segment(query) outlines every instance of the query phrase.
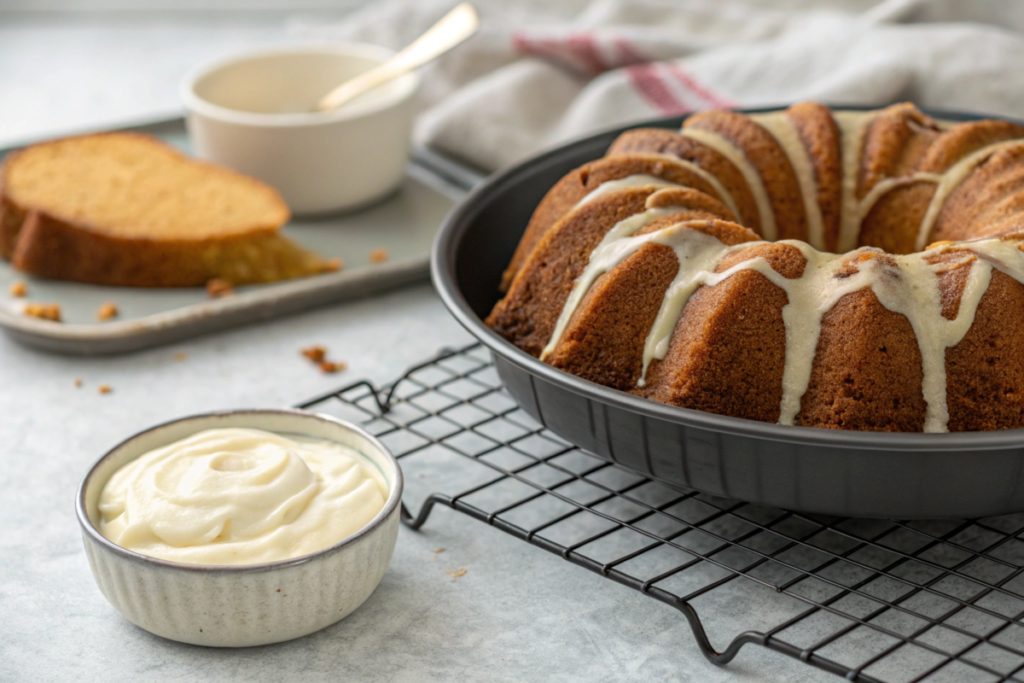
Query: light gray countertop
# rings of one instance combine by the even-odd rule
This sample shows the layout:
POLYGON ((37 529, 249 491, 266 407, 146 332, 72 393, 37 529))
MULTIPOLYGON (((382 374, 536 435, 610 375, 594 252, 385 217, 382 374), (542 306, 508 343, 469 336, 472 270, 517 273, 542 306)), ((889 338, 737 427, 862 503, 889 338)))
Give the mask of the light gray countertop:
MULTIPOLYGON (((204 649, 161 640, 127 623, 103 598, 89 573, 73 508, 75 490, 92 462, 120 440, 155 423, 196 412, 243 407, 288 406, 364 376, 382 383, 441 347, 470 341, 425 284, 386 294, 122 357, 74 358, 41 353, 0 338, 0 501, 5 512, 5 532, 0 535, 0 681, 28 681, 327 680, 547 680, 816 681, 834 678, 764 649, 748 646, 728 669, 717 669, 701 656, 682 616, 674 610, 447 509, 437 509, 420 533, 402 529, 394 559, 379 589, 361 609, 339 624, 291 643, 245 650, 204 649), (320 342, 350 367, 343 375, 322 375, 298 354, 300 347, 320 342), (98 385, 110 384, 113 393, 99 395, 98 385), (466 568, 458 579, 445 571, 466 568)), ((18 20, 0 26, 0 144, 59 130, 141 117, 175 107, 174 86, 182 71, 197 60, 229 48, 284 38, 280 24, 169 24, 25 23, 18 20)), ((700 607, 720 648, 740 628, 759 626, 757 598, 700 607), (751 620, 730 621, 734 614, 755 615, 751 620)))

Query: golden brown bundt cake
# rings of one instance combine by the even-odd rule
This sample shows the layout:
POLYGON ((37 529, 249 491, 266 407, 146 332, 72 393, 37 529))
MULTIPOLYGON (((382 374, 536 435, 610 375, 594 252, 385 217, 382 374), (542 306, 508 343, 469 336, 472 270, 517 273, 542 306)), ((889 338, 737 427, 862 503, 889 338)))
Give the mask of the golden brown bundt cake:
POLYGON ((682 134, 714 149, 734 163, 738 167, 758 201, 763 237, 770 239, 807 239, 807 218, 792 160, 805 153, 794 127, 785 116, 770 119, 779 124, 776 129, 778 139, 767 127, 742 114, 726 111, 708 111, 689 116, 682 129, 682 134), (799 148, 792 156, 783 149, 783 144, 799 148))
POLYGON ((688 188, 668 189, 655 186, 627 187, 595 197, 572 209, 547 232, 532 251, 529 260, 513 281, 504 307, 500 301, 487 319, 487 323, 516 345, 538 356, 555 330, 559 312, 569 297, 574 281, 580 276, 587 264, 588 256, 617 225, 632 233, 658 218, 677 215, 679 219, 728 216, 728 212, 723 205, 707 195, 688 188))
POLYGON ((536 211, 501 284, 506 293, 486 321, 502 337, 549 364, 595 382, 671 405, 783 424, 845 429, 942 432, 1024 427, 1024 326, 1017 325, 1024 303, 1024 128, 1005 121, 976 121, 953 124, 932 119, 907 103, 865 112, 833 111, 817 103, 801 103, 781 111, 753 115, 716 111, 690 116, 680 132, 641 128, 621 134, 603 158, 568 174, 547 194, 536 211))
MULTIPOLYGON (((674 157, 655 154, 638 153, 604 158, 588 164, 561 179, 546 195, 535 211, 504 275, 501 290, 506 292, 516 272, 547 230, 559 219, 591 192, 611 181, 629 177, 642 182, 662 180, 668 185, 673 184, 693 188, 714 198, 732 203, 727 191, 716 178, 699 167, 674 157)), ((735 204, 727 218, 735 220, 735 204)))
POLYGON ((717 179, 726 195, 732 197, 732 205, 740 223, 761 236, 761 226, 758 203, 737 167, 716 151, 690 138, 684 137, 678 132, 661 129, 634 129, 619 136, 606 153, 606 157, 637 153, 656 153, 683 160, 704 171, 711 177, 717 179))

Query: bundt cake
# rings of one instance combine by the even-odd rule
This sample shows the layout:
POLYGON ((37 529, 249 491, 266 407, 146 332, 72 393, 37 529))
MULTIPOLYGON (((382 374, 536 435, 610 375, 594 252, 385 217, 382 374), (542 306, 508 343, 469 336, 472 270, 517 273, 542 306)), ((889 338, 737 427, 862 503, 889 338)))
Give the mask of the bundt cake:
POLYGON ((503 296, 485 322, 498 334, 546 363, 592 381, 666 404, 781 424, 842 429, 933 432, 1007 429, 1024 425, 1024 127, 995 119, 957 123, 935 120, 906 103, 874 111, 836 111, 810 101, 763 115, 711 110, 688 117, 681 130, 633 129, 616 138, 605 156, 562 177, 536 208, 502 281, 503 296))

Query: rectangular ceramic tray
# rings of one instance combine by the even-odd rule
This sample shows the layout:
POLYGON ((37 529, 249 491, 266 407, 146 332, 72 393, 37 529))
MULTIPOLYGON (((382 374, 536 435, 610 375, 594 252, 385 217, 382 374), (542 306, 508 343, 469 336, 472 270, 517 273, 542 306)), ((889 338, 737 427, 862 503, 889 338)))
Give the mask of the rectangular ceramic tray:
MULTIPOLYGON (((110 287, 35 278, 16 271, 9 263, 0 259, 0 329, 20 342, 51 351, 78 354, 116 353, 145 348, 260 319, 265 319, 428 278, 430 246, 443 217, 483 176, 430 150, 416 149, 402 187, 385 201, 360 211, 325 218, 293 220, 282 231, 297 242, 328 257, 339 257, 346 266, 339 272, 271 284, 239 287, 234 295, 212 300, 202 288, 163 289, 110 287), (26 302, 56 303, 61 306, 63 323, 55 323, 26 316, 21 312, 26 302), (114 302, 121 313, 115 321, 97 323, 95 314, 104 302, 114 302), (29 295, 23 299, 7 295, 9 285, 18 280, 26 282, 29 295), (369 261, 371 251, 387 249, 389 259, 376 265, 369 261)), ((190 151, 183 118, 175 118, 129 128, 158 136, 176 147, 190 151)), ((0 150, 1 158, 17 147, 0 150)))

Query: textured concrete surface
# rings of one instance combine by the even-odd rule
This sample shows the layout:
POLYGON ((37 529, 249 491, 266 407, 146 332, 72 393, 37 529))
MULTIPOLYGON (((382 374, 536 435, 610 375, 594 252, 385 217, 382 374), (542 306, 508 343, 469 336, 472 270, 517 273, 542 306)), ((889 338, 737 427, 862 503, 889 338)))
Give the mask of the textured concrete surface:
MULTIPOLYGON (((286 644, 248 650, 215 650, 181 645, 154 637, 124 621, 103 598, 90 577, 73 508, 75 490, 92 462, 121 439, 158 422, 201 411, 252 406, 287 406, 363 376, 383 382, 440 347, 469 342, 427 284, 146 352, 115 358, 70 358, 41 353, 0 338, 0 494, 5 523, 0 539, 0 681, 19 681, 352 680, 382 681, 467 680, 540 680, 819 681, 832 677, 757 647, 747 648, 727 670, 704 661, 679 613, 445 508, 436 510, 421 533, 402 529, 394 560, 378 591, 350 618, 320 633, 286 644), (301 346, 322 342, 350 368, 344 375, 323 376, 297 354, 301 346), (99 384, 111 384, 113 393, 98 395, 99 384), (445 572, 463 568, 468 572, 454 579, 445 572)), ((175 85, 183 70, 198 60, 236 47, 285 37, 280 24, 245 24, 242 20, 220 24, 0 23, 0 102, 0 139, 6 141, 144 116, 176 107, 175 85)), ((762 625, 774 611, 771 595, 725 593, 720 601, 700 606, 720 647, 740 628, 762 625)), ((411 483, 410 492, 422 496, 435 481, 411 483)))
MULTIPOLYGON (((90 576, 73 510, 75 490, 89 466, 118 440, 152 424, 195 412, 239 407, 290 405, 362 376, 382 382, 441 346, 468 343, 470 337, 449 317, 427 284, 284 319, 117 358, 73 358, 44 354, 0 339, 0 427, 4 464, 0 471, 0 498, 7 513, 7 529, 0 540, 0 680, 48 680, 165 681, 205 679, 404 680, 559 680, 814 681, 826 675, 758 648, 748 648, 728 670, 716 669, 700 656, 681 614, 447 509, 437 509, 421 533, 402 529, 394 560, 379 590, 351 617, 325 631, 291 643, 249 650, 215 650, 181 645, 154 637, 124 621, 102 597, 90 576), (344 375, 323 376, 297 353, 300 346, 321 342, 351 367, 344 375), (102 382, 114 387, 108 396, 96 392, 102 382), (463 568, 469 571, 455 580, 445 572, 463 568)), ((715 625, 715 609, 732 618, 758 610, 747 596, 740 604, 728 599, 705 610, 715 625)), ((420 499, 437 482, 412 482, 409 491, 420 499)))

